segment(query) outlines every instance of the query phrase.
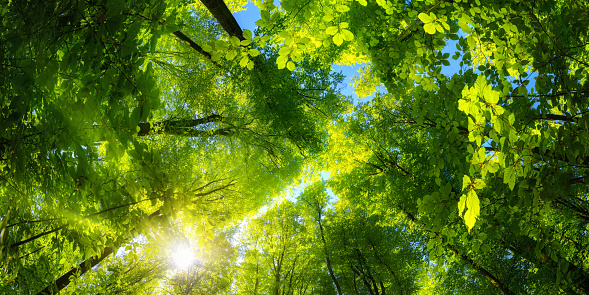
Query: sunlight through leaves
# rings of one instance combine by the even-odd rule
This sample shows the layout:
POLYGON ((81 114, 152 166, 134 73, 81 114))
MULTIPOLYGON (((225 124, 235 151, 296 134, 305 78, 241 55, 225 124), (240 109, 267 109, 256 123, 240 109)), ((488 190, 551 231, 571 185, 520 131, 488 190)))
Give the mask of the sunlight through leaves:
POLYGON ((186 245, 178 245, 173 251, 172 256, 175 266, 180 269, 186 269, 192 265, 195 259, 194 258, 194 252, 192 248, 190 246, 186 245))

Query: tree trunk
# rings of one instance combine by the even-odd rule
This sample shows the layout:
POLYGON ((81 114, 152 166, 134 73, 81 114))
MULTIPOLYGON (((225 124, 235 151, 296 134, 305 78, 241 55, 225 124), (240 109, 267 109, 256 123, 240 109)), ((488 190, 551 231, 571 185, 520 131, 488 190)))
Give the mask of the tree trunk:
MULTIPOLYGON (((477 271, 490 282, 498 289, 505 294, 510 295, 514 295, 514 293, 496 277, 482 267, 477 265, 474 261, 467 256, 459 252, 450 244, 446 244, 446 248, 453 252, 456 256, 460 258, 477 271)), ((399 209, 412 221, 417 224, 419 224, 418 220, 409 212, 403 208, 399 206, 399 209)))
MULTIPOLYGON (((100 257, 92 257, 87 259, 71 269, 52 283, 39 292, 37 295, 56 294, 66 287, 70 282, 70 277, 73 276, 79 277, 92 268, 98 264, 108 256, 113 253, 113 247, 104 247, 100 257)), ((149 221, 154 217, 161 214, 159 209, 147 217, 149 221)))
MULTIPOLYGON (((537 242, 531 238, 526 236, 522 236, 520 241, 515 241, 510 243, 504 242, 504 245, 515 254, 519 255, 529 262, 539 267, 544 261, 548 261, 548 267, 555 270, 554 275, 556 278, 556 272, 559 268, 558 263, 553 260, 543 249, 540 252, 541 257, 539 257, 534 254, 534 250, 537 246, 537 242), (541 258, 543 261, 538 261, 541 258)), ((583 294, 589 294, 589 275, 581 268, 572 263, 567 261, 568 265, 567 273, 571 273, 573 285, 575 287, 583 294)), ((578 294, 577 292, 572 290, 567 282, 560 286, 564 291, 570 294, 578 294)), ((563 260, 566 258, 558 257, 563 260)))
POLYGON ((205 131, 193 129, 193 128, 204 124, 215 122, 219 122, 223 120, 223 117, 219 115, 214 114, 203 118, 196 119, 174 120, 167 120, 160 122, 142 122, 138 124, 139 130, 136 136, 143 136, 157 134, 182 135, 191 136, 211 135, 216 133, 219 135, 226 135, 230 130, 223 129, 219 129, 211 131, 205 131))
MULTIPOLYGON (((381 264, 385 265, 385 266, 389 271, 393 278, 397 284, 402 295, 406 294, 406 293, 398 277, 389 265, 384 261, 381 258, 378 254, 378 252, 372 240, 369 240, 373 251, 375 256, 381 264)), ((383 295, 385 294, 384 287, 384 286, 381 280, 381 287, 383 295)))
MULTIPOLYGON (((172 33, 182 41, 189 45, 189 46, 195 50, 200 53, 208 59, 211 61, 212 57, 208 52, 204 51, 201 47, 188 37, 180 31, 176 31, 172 33)), ((213 63, 217 64, 214 62, 213 62, 213 63)))
POLYGON ((380 281, 381 291, 381 295, 386 295, 386 292, 385 287, 383 281, 380 281))
POLYGON ((259 263, 257 263, 256 266, 256 280, 254 286, 254 295, 257 295, 258 294, 259 278, 259 263))
POLYGON ((240 40, 244 40, 243 33, 239 25, 226 5, 223 0, 201 0, 201 1, 221 25, 226 32, 231 36, 237 36, 240 40))
POLYGON ((318 218, 317 220, 320 230, 321 239, 323 243, 324 249, 324 253, 329 274, 336 288, 338 294, 341 295, 342 293, 339 283, 335 275, 332 267, 330 258, 328 253, 326 241, 324 237, 324 232, 323 227, 321 221, 321 208, 319 208, 319 204, 317 204, 318 218))
POLYGON ((74 276, 78 277, 84 274, 90 269, 95 266, 108 256, 113 253, 113 247, 105 247, 100 257, 92 257, 84 261, 77 266, 73 268, 55 281, 55 286, 52 284, 48 286, 44 289, 38 293, 38 295, 47 294, 57 294, 70 283, 70 277, 74 276))
POLYGON ((508 287, 501 283, 501 281, 484 268, 476 264, 474 261, 464 254, 460 253, 450 244, 446 244, 446 248, 453 252, 456 256, 460 258, 468 264, 474 269, 476 270, 483 276, 488 280, 498 289, 503 293, 509 295, 516 295, 508 287))
POLYGON ((27 239, 10 245, 9 249, 12 250, 16 250, 19 246, 35 240, 44 236, 60 230, 66 228, 66 226, 61 226, 56 228, 39 234, 27 239))
MULTIPOLYGON (((372 285, 366 280, 366 276, 365 274, 360 272, 360 268, 354 268, 353 264, 350 264, 350 268, 353 272, 356 275, 361 278, 370 295, 375 295, 373 290, 372 289, 372 285)), ((358 293, 357 287, 355 285, 356 291, 358 293)))

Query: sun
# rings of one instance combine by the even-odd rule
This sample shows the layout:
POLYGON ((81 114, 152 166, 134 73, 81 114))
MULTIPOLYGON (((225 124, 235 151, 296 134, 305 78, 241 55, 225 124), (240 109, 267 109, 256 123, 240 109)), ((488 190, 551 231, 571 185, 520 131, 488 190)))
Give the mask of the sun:
POLYGON ((184 269, 188 268, 193 262, 194 260, 194 253, 192 249, 187 245, 180 245, 175 248, 173 253, 172 256, 175 264, 177 268, 184 269))

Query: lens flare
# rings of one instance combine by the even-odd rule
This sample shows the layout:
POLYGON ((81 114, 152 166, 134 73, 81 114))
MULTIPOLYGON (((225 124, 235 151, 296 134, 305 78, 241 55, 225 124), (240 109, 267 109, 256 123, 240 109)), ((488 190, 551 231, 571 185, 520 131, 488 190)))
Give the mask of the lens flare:
POLYGON ((176 266, 177 267, 181 269, 185 269, 187 268, 193 263, 194 259, 194 255, 193 251, 190 247, 186 245, 181 245, 183 246, 178 246, 174 251, 173 255, 173 259, 176 266))

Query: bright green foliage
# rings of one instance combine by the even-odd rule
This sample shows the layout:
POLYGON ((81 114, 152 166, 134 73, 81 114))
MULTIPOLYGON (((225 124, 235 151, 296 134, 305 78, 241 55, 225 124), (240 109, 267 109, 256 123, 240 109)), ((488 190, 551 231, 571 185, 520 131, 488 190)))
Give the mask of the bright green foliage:
MULTIPOLYGON (((311 60, 301 61, 301 67, 293 72, 278 69, 267 61, 275 52, 250 47, 244 57, 256 59, 256 65, 237 60, 211 62, 211 57, 198 45, 223 41, 218 24, 210 26, 213 18, 208 12, 199 18, 189 16, 198 9, 175 1, 111 1, 64 3, 13 2, 2 6, 0 34, 1 85, 0 178, 0 210, 3 214, 0 254, 2 269, 0 293, 23 294, 42 292, 77 292, 69 280, 82 276, 87 282, 114 279, 100 264, 110 264, 113 253, 139 235, 156 245, 167 243, 165 232, 180 226, 192 226, 192 242, 206 253, 214 252, 216 232, 258 207, 289 183, 298 172, 303 155, 321 150, 326 133, 323 126, 347 104, 334 92, 340 77, 311 60)), ((121 268, 138 264, 146 256, 131 246, 121 268)), ((161 282, 166 267, 159 267, 137 276, 161 282)), ((154 255, 165 255, 164 248, 153 247, 154 255)), ((249 41, 240 40, 236 46, 249 47, 249 41)), ((231 281, 216 282, 225 289, 231 281)), ((243 37, 254 38, 246 30, 243 37)), ((112 290, 125 285, 117 282, 112 290)))
POLYGON ((237 294, 262 294, 303 293, 307 290, 316 290, 321 272, 321 253, 316 251, 313 246, 315 241, 309 231, 313 228, 307 227, 302 221, 300 208, 289 200, 285 200, 268 209, 264 214, 247 221, 241 243, 243 261, 239 268, 234 289, 237 294))
POLYGON ((181 275, 167 279, 165 263, 149 255, 162 255, 177 228, 191 229, 186 235, 209 259, 198 272, 207 283, 197 292, 349 294, 589 294, 588 226, 589 112, 589 30, 589 5, 584 1, 545 0, 365 1, 255 1, 262 13, 256 31, 242 30, 230 15, 246 3, 239 1, 204 0, 199 3, 176 1, 12 1, 0 5, 0 207, 3 216, 0 231, 1 292, 23 294, 55 290, 73 293, 88 286, 111 286, 110 293, 130 286, 119 280, 141 280, 134 292, 146 292, 154 284, 168 282, 168 292, 183 293, 195 282, 181 275), (364 101, 353 106, 337 90, 344 77, 331 71, 331 64, 364 64, 355 84, 364 101), (295 203, 277 196, 301 174, 300 180, 307 186, 295 203), (236 253, 227 242, 226 228, 242 224, 236 253), (108 258, 123 244, 129 247, 123 259, 108 258), (142 260, 154 268, 130 270, 142 260), (214 260, 216 245, 228 259, 214 260), (329 171, 330 180, 318 180, 318 171, 329 171), (147 247, 131 239, 139 235, 147 240, 147 247), (251 216, 264 204, 268 211, 251 216), (70 276, 78 281, 68 287, 70 276))
POLYGON ((328 198, 323 184, 317 184, 306 189, 296 203, 285 200, 268 209, 268 211, 248 221, 241 242, 244 259, 237 274, 235 289, 237 294, 263 293, 268 294, 296 293, 323 294, 335 294, 332 286, 338 285, 343 294, 382 292, 393 294, 409 294, 418 288, 415 281, 423 254, 410 244, 420 241, 421 237, 409 233, 406 225, 390 225, 384 216, 367 216, 365 211, 355 208, 326 208, 328 198), (333 272, 335 280, 330 277, 333 272))
POLYGON ((325 227, 329 229, 328 240, 333 259, 334 267, 342 284, 342 290, 344 294, 413 294, 419 289, 416 279, 422 265, 423 251, 411 244, 422 242, 422 237, 411 231, 407 224, 399 223, 391 224, 386 217, 379 214, 370 215, 364 210, 357 208, 338 207, 336 211, 326 212, 325 227))
MULTIPOLYGON (((284 11, 269 9, 270 13, 283 16, 273 24, 292 36, 313 36, 306 52, 324 55, 326 63, 341 62, 342 58, 368 56, 371 70, 387 90, 359 107, 346 121, 332 127, 331 146, 323 164, 339 184, 334 192, 340 200, 345 199, 352 187, 365 186, 367 191, 361 198, 371 198, 369 212, 380 212, 392 207, 408 216, 429 235, 430 258, 442 264, 446 253, 452 253, 503 293, 558 293, 589 292, 588 266, 585 256, 588 203, 586 177, 589 151, 584 143, 589 133, 587 123, 588 30, 579 23, 588 22, 587 3, 575 1, 506 2, 502 1, 378 1, 374 3, 317 1, 308 4, 294 0, 281 3, 284 11), (515 256, 524 260, 525 264, 519 266, 519 281, 493 265, 502 265, 515 256), (348 43, 328 42, 343 22, 355 38, 348 43), (461 68, 452 76, 442 75, 452 51, 461 68), (535 249, 533 256, 524 250, 526 246, 535 249), (449 41, 458 41, 449 48, 449 41)), ((270 42, 281 46, 281 38, 275 34, 270 42)))
POLYGON ((237 256, 237 252, 228 239, 234 231, 225 231, 215 235, 212 239, 212 250, 208 253, 201 253, 195 263, 186 270, 182 271, 177 271, 172 275, 167 278, 168 282, 166 287, 160 287, 158 291, 161 292, 165 291, 171 294, 227 294, 231 287, 235 271, 237 256))
POLYGON ((442 21, 440 25, 440 21, 433 12, 429 14, 421 13, 417 16, 424 24, 424 31, 428 33, 429 34, 436 34, 436 32, 444 33, 444 29, 448 30, 450 29, 447 23, 446 23, 442 21))

